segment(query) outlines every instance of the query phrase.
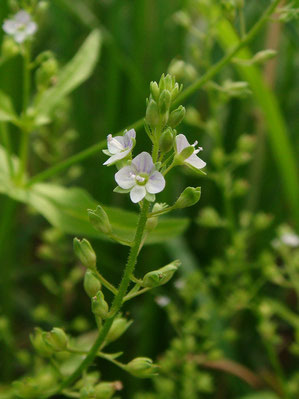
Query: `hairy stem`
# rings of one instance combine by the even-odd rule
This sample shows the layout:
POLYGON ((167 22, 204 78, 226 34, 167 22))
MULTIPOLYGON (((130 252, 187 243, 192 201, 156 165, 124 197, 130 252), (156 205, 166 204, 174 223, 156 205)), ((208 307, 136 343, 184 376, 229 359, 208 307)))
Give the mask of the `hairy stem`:
MULTIPOLYGON (((233 49, 211 68, 200 78, 182 92, 177 98, 173 105, 175 107, 180 104, 202 87, 206 83, 211 79, 244 47, 250 42, 263 27, 277 6, 280 0, 274 0, 261 17, 251 29, 233 49)), ((103 149, 106 143, 105 142, 101 142, 90 147, 46 170, 34 176, 27 182, 27 186, 31 186, 31 185, 44 180, 57 174, 74 164, 79 162, 97 153, 101 149, 103 149)), ((133 128, 137 130, 143 126, 143 118, 138 120, 126 129, 133 128)), ((121 134, 124 129, 122 129, 117 135, 121 134)))
POLYGON ((115 318, 122 306, 124 297, 125 297, 137 260, 139 249, 142 239, 147 219, 147 215, 150 203, 145 200, 144 201, 140 214, 135 236, 134 243, 130 250, 129 256, 121 282, 118 289, 118 292, 113 301, 110 312, 111 316, 106 320, 94 344, 91 348, 86 357, 72 374, 62 382, 58 389, 53 392, 49 395, 45 396, 45 398, 52 396, 59 393, 72 384, 93 361, 97 355, 99 350, 104 342, 115 318))

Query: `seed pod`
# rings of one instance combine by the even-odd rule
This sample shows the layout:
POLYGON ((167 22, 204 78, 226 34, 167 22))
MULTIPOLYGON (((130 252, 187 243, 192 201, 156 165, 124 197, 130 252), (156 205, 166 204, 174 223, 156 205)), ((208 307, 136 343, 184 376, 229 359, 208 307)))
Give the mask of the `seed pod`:
POLYGON ((104 298, 104 294, 100 291, 92 298, 92 311, 95 315, 100 317, 104 319, 106 318, 108 313, 109 309, 108 305, 104 298))
POLYGON ((201 187, 193 188, 195 187, 187 187, 181 194, 174 205, 175 208, 180 209, 192 206, 196 204, 200 199, 201 195, 201 187))
POLYGON ((147 273, 143 278, 142 282, 142 286, 152 288, 160 286, 166 284, 172 277, 175 272, 181 264, 180 260, 175 260, 169 264, 157 270, 147 273))

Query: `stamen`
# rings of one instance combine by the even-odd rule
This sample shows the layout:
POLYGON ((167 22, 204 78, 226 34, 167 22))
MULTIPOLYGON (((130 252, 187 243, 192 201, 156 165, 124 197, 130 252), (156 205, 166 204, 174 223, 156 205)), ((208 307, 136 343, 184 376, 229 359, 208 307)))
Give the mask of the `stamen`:
POLYGON ((135 177, 138 182, 144 182, 145 180, 145 178, 138 175, 135 177))

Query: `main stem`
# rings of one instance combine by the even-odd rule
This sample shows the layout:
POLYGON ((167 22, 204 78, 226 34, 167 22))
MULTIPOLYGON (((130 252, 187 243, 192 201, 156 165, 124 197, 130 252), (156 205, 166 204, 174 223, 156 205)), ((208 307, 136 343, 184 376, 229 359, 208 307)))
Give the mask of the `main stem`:
POLYGON ((142 239, 147 219, 147 215, 150 203, 145 199, 140 213, 133 246, 131 248, 128 259, 121 282, 118 289, 118 292, 113 301, 110 313, 112 314, 105 322, 94 344, 88 353, 86 357, 73 373, 66 379, 62 383, 56 391, 45 397, 45 398, 57 394, 73 383, 93 361, 97 355, 98 352, 104 342, 114 320, 120 310, 132 276, 134 271, 137 260, 139 249, 142 239))

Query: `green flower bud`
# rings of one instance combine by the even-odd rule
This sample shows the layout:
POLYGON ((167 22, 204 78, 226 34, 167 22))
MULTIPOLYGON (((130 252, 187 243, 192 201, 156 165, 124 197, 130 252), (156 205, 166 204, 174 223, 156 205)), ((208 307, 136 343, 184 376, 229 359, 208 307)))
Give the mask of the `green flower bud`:
POLYGON ((58 328, 54 327, 50 332, 44 332, 42 335, 44 341, 53 351, 58 352, 63 351, 67 348, 68 338, 66 334, 61 328, 58 328))
POLYGON ((96 269, 96 255, 91 245, 88 240, 84 239, 80 241, 78 238, 74 238, 73 242, 73 246, 75 254, 85 267, 92 269, 96 269))
POLYGON ((87 270, 84 277, 84 287, 85 291, 90 298, 94 297, 97 293, 97 292, 101 290, 101 283, 91 270, 87 270))
POLYGON ((16 381, 15 380, 12 384, 14 394, 19 398, 29 399, 38 398, 40 397, 41 393, 39 387, 38 381, 37 380, 30 377, 27 377, 22 380, 16 381))
POLYGON ((165 89, 166 90, 163 90, 159 98, 159 110, 162 115, 166 114, 169 110, 171 102, 171 96, 170 91, 165 89))
POLYGON ((160 121, 160 117, 157 102, 151 99, 150 100, 148 103, 146 111, 146 115, 145 119, 147 123, 152 129, 159 125, 160 121))
POLYGON ((201 210, 201 211, 197 220, 197 223, 203 226, 213 228, 222 227, 226 224, 225 220, 222 219, 214 208, 210 207, 206 207, 201 210))
POLYGON ((119 380, 114 382, 102 382, 96 385, 94 389, 95 395, 95 399, 110 399, 116 391, 118 391, 122 389, 122 384, 119 380))
POLYGON ((255 63, 262 63, 268 60, 273 58, 277 55, 277 51, 276 51, 272 49, 266 49, 261 51, 260 51, 255 54, 252 60, 254 64, 255 63))
POLYGON ((50 58, 41 64, 41 65, 36 72, 36 83, 39 91, 45 90, 46 89, 53 83, 53 79, 57 73, 58 69, 58 65, 56 60, 54 58, 50 58))
POLYGON ((162 153, 166 153, 170 151, 172 149, 174 141, 174 136, 173 132, 171 128, 167 128, 162 134, 160 140, 160 150, 162 153))
POLYGON ((183 85, 179 86, 179 84, 177 83, 175 83, 174 87, 171 92, 171 101, 174 101, 178 95, 181 91, 183 87, 183 85))
POLYGON ((2 56, 4 59, 8 59, 13 57, 19 53, 20 49, 18 45, 12 38, 8 36, 4 36, 2 44, 2 48, 1 50, 2 56))
POLYGON ((107 335, 106 341, 110 343, 116 340, 121 336, 122 336, 132 323, 132 321, 128 321, 127 319, 121 317, 114 320, 112 325, 107 335))
POLYGON ((180 260, 175 260, 169 264, 157 270, 147 273, 143 278, 142 282, 142 286, 147 287, 153 288, 156 287, 166 284, 172 277, 175 272, 181 264, 180 260))
POLYGON ((109 309, 108 305, 104 298, 104 295, 102 291, 98 291, 98 292, 92 299, 92 311, 95 315, 100 317, 104 319, 106 318, 108 313, 109 309))
POLYGON ((109 218, 102 206, 98 205, 96 209, 94 210, 88 209, 89 220, 93 226, 96 230, 103 233, 108 234, 112 233, 112 228, 110 223, 109 218))
POLYGON ((185 109, 181 104, 178 108, 171 112, 170 117, 169 115, 168 125, 173 128, 174 128, 180 124, 184 118, 186 113, 186 111, 185 109))
POLYGON ((41 356, 46 357, 51 357, 53 353, 53 351, 45 342, 43 338, 43 331, 39 328, 35 328, 35 332, 34 334, 30 334, 30 340, 34 348, 41 356))
POLYGON ((171 92, 174 87, 175 83, 175 77, 174 77, 169 74, 167 74, 164 80, 165 88, 165 89, 170 91, 171 92))
POLYGON ((201 195, 201 187, 195 187, 197 188, 191 187, 187 187, 181 194, 174 205, 174 207, 180 209, 192 206, 196 204, 200 199, 201 195))
POLYGON ((160 90, 158 85, 157 82, 153 81, 150 84, 150 89, 153 99, 157 102, 159 98, 160 94, 160 90))
POLYGON ((80 399, 94 399, 95 397, 95 390, 93 386, 89 385, 88 386, 84 386, 80 391, 80 399))
POLYGON ((153 364, 153 362, 150 358, 142 357, 138 357, 129 362, 126 366, 126 370, 131 374, 136 377, 141 378, 150 378, 157 375, 158 367, 157 365, 153 364))

